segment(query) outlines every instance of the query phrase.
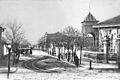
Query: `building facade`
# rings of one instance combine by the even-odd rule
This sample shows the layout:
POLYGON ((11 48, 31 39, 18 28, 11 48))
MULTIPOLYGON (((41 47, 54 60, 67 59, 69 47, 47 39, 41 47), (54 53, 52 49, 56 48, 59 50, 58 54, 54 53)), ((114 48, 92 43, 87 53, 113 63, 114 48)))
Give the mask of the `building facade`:
POLYGON ((99 23, 98 24, 93 26, 94 29, 98 29, 99 31, 99 46, 101 50, 104 46, 104 38, 107 37, 108 39, 108 40, 109 53, 115 53, 116 55, 117 51, 117 35, 120 34, 120 15, 115 17, 114 17, 99 23))
POLYGON ((108 47, 109 53, 117 53, 117 35, 120 34, 120 15, 114 17, 104 21, 100 22, 99 23, 97 19, 96 21, 96 19, 89 11, 89 13, 82 23, 82 32, 86 37, 88 34, 92 34, 94 39, 94 43, 95 41, 94 45, 99 46, 99 50, 103 52, 104 50, 104 40, 106 36, 108 39, 108 47))
POLYGON ((1 40, 2 34, 2 33, 4 30, 4 28, 0 27, 0 59, 1 59, 4 53, 4 44, 2 38, 1 40))

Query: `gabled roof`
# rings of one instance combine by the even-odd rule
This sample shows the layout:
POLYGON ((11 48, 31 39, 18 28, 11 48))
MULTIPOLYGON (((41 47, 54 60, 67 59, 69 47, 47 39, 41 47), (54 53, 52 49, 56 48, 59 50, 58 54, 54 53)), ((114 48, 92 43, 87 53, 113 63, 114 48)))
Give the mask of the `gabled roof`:
POLYGON ((89 13, 86 17, 82 23, 85 22, 98 22, 98 20, 96 20, 96 19, 89 11, 89 13))
POLYGON ((97 28, 110 27, 120 27, 120 15, 114 17, 99 23, 96 25, 92 27, 97 28))

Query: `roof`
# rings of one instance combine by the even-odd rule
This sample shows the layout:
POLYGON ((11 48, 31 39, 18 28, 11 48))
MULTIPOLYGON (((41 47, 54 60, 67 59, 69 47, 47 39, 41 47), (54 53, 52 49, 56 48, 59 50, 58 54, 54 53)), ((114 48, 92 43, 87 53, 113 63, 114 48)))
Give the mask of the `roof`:
POLYGON ((63 33, 58 32, 51 34, 47 34, 47 39, 54 42, 65 41, 68 36, 61 34, 63 33))
POLYGON ((65 35, 59 32, 57 32, 52 34, 47 34, 47 40, 54 42, 65 42, 73 40, 79 37, 74 37, 65 35))
POLYGON ((98 25, 93 26, 93 28, 98 28, 111 27, 120 27, 120 15, 116 16, 112 18, 106 20, 97 24, 98 25))
POLYGON ((85 22, 98 22, 98 20, 96 20, 96 18, 89 12, 88 14, 82 23, 85 22))

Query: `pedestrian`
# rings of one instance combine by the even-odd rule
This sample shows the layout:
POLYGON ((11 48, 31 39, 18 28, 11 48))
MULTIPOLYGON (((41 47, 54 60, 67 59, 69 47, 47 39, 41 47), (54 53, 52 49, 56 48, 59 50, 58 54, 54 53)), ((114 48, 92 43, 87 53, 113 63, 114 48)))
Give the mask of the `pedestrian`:
POLYGON ((32 54, 32 48, 30 48, 30 54, 32 54))
POLYGON ((70 52, 68 52, 68 59, 67 59, 69 63, 70 59, 70 52))
POLYGON ((64 54, 62 52, 61 57, 62 61, 63 60, 63 56, 64 54))
POLYGON ((75 53, 74 59, 76 67, 80 66, 79 65, 79 60, 77 55, 75 53))
POLYGON ((58 57, 59 61, 60 59, 61 54, 59 52, 58 57))

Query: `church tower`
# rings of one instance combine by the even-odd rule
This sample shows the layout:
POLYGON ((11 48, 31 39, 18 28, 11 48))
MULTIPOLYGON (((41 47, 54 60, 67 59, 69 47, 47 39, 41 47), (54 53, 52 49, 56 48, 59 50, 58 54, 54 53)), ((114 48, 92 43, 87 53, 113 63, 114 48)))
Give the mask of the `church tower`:
POLYGON ((89 13, 86 17, 82 23, 82 30, 84 34, 88 33, 87 34, 94 31, 93 26, 94 25, 95 25, 100 21, 96 20, 96 19, 89 11, 89 13))
POLYGON ((88 36, 86 35, 91 34, 93 36, 94 40, 94 47, 95 45, 98 46, 98 40, 99 42, 98 38, 99 40, 99 34, 98 29, 94 29, 93 26, 94 25, 95 25, 100 21, 96 20, 96 19, 91 13, 90 11, 86 17, 82 23, 81 21, 82 25, 82 34, 83 32, 84 36, 88 36))

